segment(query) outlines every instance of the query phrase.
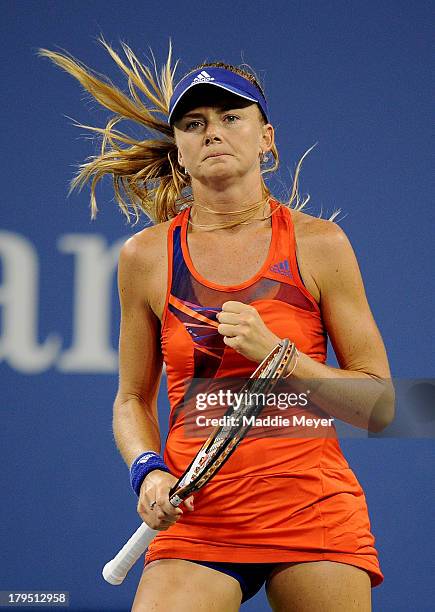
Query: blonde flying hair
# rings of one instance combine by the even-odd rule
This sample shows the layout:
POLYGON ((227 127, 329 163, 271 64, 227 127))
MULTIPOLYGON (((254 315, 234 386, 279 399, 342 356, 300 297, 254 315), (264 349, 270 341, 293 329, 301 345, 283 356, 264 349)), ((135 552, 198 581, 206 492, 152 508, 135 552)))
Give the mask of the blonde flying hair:
MULTIPOLYGON (((190 176, 185 174, 179 165, 173 127, 167 123, 169 104, 174 88, 174 76, 179 60, 172 67, 172 46, 170 40, 167 60, 159 74, 153 53, 154 75, 149 67, 141 63, 130 47, 126 43, 121 43, 127 62, 101 37, 99 41, 127 78, 130 96, 126 95, 105 76, 98 74, 68 54, 39 49, 38 54, 48 58, 79 81, 82 86, 103 106, 114 113, 104 128, 85 125, 75 122, 76 126, 101 135, 101 154, 92 156, 79 166, 79 171, 71 182, 69 193, 77 187, 80 191, 89 180, 91 187, 91 218, 95 219, 98 210, 95 192, 98 182, 106 175, 112 175, 115 198, 120 208, 130 222, 133 214, 136 224, 142 211, 155 223, 160 223, 171 219, 192 201, 190 176), (159 137, 139 140, 116 128, 123 121, 134 122, 159 137), (143 103, 143 96, 150 105, 143 103)), ((309 195, 302 201, 298 192, 298 178, 303 159, 311 151, 312 147, 302 156, 297 165, 288 206, 298 211, 308 203, 309 195)), ((262 92, 257 77, 238 67, 218 62, 211 62, 192 68, 188 74, 196 69, 215 66, 223 67, 248 79, 262 92)), ((273 165, 262 169, 262 175, 277 170, 279 163, 278 151, 275 144, 272 149, 273 165)), ((262 177, 263 195, 269 196, 270 192, 262 177)), ((229 222, 228 227, 235 223, 229 222)))

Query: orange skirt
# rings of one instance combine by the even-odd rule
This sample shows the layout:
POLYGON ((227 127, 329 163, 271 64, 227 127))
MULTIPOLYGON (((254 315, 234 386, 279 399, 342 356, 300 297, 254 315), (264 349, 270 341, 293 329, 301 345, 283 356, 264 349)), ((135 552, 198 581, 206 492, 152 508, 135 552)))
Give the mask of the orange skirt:
POLYGON ((383 580, 374 543, 364 493, 351 468, 320 468, 316 467, 284 473, 220 478, 207 484, 204 489, 195 494, 195 511, 184 510, 183 516, 169 529, 158 534, 148 549, 145 559, 146 564, 158 559, 173 558, 190 560, 244 563, 273 563, 329 560, 352 565, 368 571, 372 587, 379 585, 383 580))

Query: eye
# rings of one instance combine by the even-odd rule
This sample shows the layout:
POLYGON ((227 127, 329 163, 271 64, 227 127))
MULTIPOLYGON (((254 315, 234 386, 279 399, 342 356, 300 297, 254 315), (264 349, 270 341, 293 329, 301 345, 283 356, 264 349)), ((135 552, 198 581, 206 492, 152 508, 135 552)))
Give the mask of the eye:
POLYGON ((226 115, 224 119, 227 120, 228 120, 229 123, 235 123, 238 118, 237 116, 233 115, 226 115))
POLYGON ((200 125, 200 122, 195 120, 196 121, 191 121, 186 124, 186 129, 189 130, 193 127, 191 126, 196 127, 198 125, 200 125))

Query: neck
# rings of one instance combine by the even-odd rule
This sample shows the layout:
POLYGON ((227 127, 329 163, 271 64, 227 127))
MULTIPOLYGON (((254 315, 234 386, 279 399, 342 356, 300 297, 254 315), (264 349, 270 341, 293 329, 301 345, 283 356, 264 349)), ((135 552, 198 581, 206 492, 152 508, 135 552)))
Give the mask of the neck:
POLYGON ((225 185, 223 180, 215 185, 203 184, 193 180, 192 185, 193 201, 191 214, 192 222, 203 225, 232 222, 245 219, 247 214, 253 219, 261 219, 271 211, 263 190, 261 181, 256 181, 256 185, 246 184, 240 180, 230 185, 225 185), (251 213, 237 212, 252 209, 251 213), (259 211, 254 212, 257 206, 259 211))

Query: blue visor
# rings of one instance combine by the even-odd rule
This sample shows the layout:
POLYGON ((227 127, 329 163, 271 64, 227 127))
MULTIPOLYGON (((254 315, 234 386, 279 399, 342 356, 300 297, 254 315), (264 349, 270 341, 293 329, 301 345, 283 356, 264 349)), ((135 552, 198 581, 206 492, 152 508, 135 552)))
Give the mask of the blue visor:
POLYGON ((257 103, 262 111, 267 121, 269 116, 266 99, 253 83, 247 79, 231 71, 221 67, 207 67, 195 71, 182 78, 175 88, 169 104, 169 112, 168 123, 171 123, 172 118, 176 109, 187 92, 197 85, 212 85, 228 91, 247 100, 257 103))

